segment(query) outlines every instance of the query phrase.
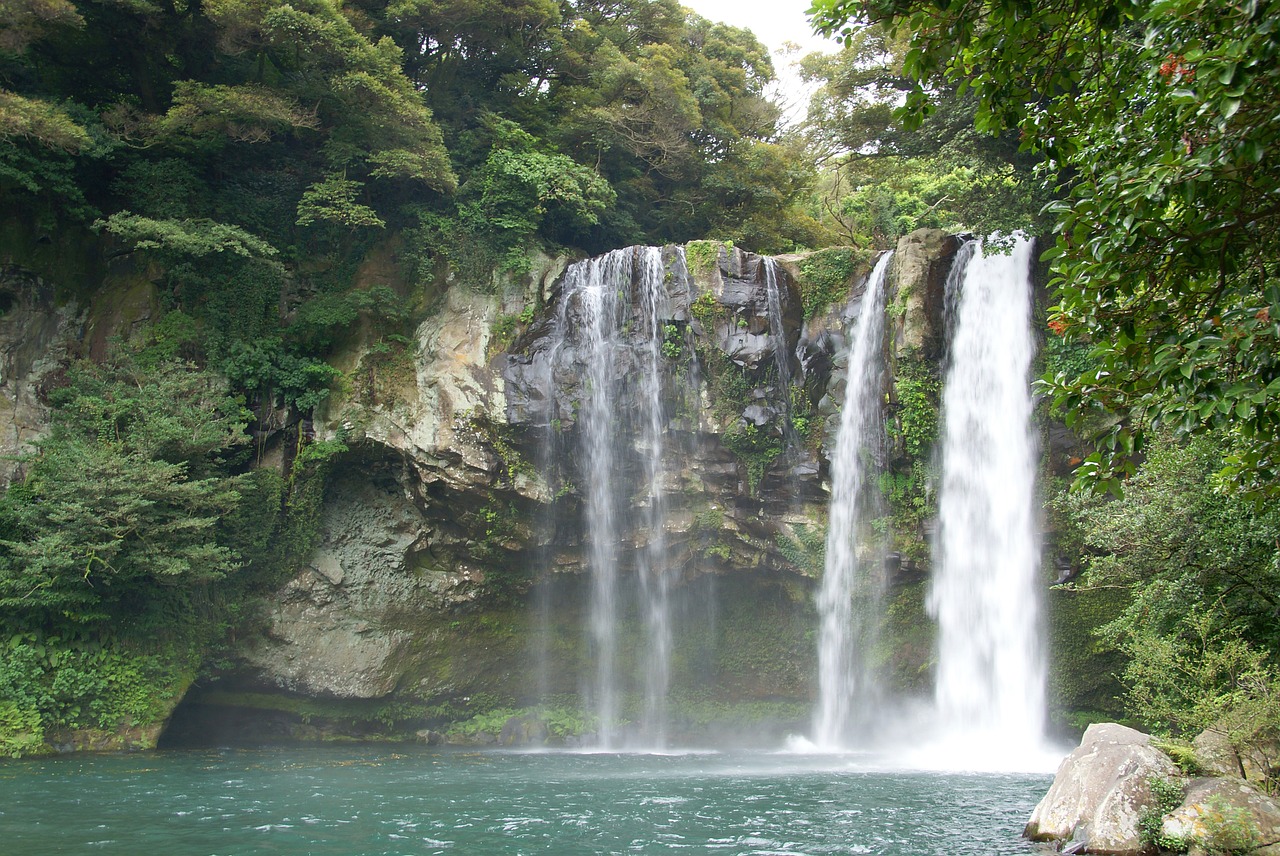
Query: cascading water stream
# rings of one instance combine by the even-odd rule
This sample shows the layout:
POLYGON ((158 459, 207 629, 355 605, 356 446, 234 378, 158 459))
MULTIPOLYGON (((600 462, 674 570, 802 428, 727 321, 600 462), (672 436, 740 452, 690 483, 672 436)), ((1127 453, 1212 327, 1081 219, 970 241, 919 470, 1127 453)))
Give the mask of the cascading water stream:
POLYGON ((602 748, 610 748, 615 744, 618 715, 617 654, 618 590, 615 467, 613 441, 614 391, 614 344, 617 286, 624 271, 629 272, 629 257, 623 250, 573 266, 566 274, 567 299, 579 299, 581 350, 586 369, 585 388, 582 402, 580 435, 586 471, 591 475, 585 486, 589 562, 591 575, 590 632, 596 664, 595 680, 589 691, 599 721, 598 738, 602 748))
POLYGON ((665 533, 666 520, 663 483, 665 419, 662 400, 664 325, 667 297, 661 249, 647 246, 640 251, 637 281, 642 342, 639 405, 639 450, 643 460, 646 499, 645 516, 649 540, 638 562, 642 605, 645 612, 648 641, 645 669, 645 707, 640 725, 643 738, 653 747, 661 748, 666 742, 666 702, 670 676, 671 637, 668 569, 665 533))
POLYGON ((800 442, 791 419, 791 358, 788 352, 778 275, 778 263, 773 257, 762 257, 762 264, 764 271, 770 335, 774 343, 773 353, 777 377, 776 384, 782 416, 781 423, 787 454, 794 454, 800 442))
POLYGON ((858 540, 872 482, 868 468, 875 456, 871 453, 878 440, 883 363, 882 358, 886 274, 892 253, 885 253, 878 261, 865 288, 849 351, 847 385, 831 465, 831 494, 824 569, 819 596, 819 699, 814 722, 814 741, 820 749, 845 748, 856 726, 867 724, 879 694, 869 656, 877 633, 883 589, 883 563, 858 557, 858 540))
POLYGON ((1040 747, 1043 739, 1045 667, 1038 635, 1039 613, 1038 594, 1039 546, 1034 517, 1036 457, 1029 375, 1034 349, 1031 327, 1031 242, 1018 237, 1010 254, 976 252, 956 260, 964 275, 953 277, 954 295, 947 295, 955 317, 942 405, 941 478, 934 574, 927 605, 939 624, 936 708, 944 739, 1014 759, 1040 747))
POLYGON ((582 398, 578 408, 580 469, 585 497, 586 540, 591 580, 589 627, 596 672, 586 691, 598 720, 598 746, 607 749, 618 748, 623 679, 619 672, 619 634, 626 612, 619 570, 620 513, 638 512, 646 524, 647 543, 636 555, 640 601, 646 636, 644 655, 644 706, 639 725, 642 738, 652 748, 665 744, 671 646, 670 601, 663 489, 665 419, 662 400, 664 323, 667 312, 666 272, 660 248, 626 248, 573 265, 565 272, 563 310, 557 321, 560 340, 552 360, 571 359, 583 370, 582 398), (638 483, 625 477, 637 463, 638 483), (633 495, 633 510, 622 499, 633 495))

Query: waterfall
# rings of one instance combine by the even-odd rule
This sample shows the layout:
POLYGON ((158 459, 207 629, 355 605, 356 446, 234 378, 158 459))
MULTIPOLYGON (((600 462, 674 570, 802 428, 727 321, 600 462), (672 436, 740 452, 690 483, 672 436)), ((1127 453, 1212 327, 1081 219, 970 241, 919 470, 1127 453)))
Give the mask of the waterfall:
POLYGON ((649 539, 636 555, 639 601, 645 629, 644 702, 639 731, 651 746, 661 746, 666 740, 666 699, 669 682, 671 642, 668 564, 663 493, 665 415, 662 404, 665 324, 668 313, 665 268, 660 247, 627 248, 574 264, 566 272, 555 360, 571 360, 582 369, 582 397, 578 406, 579 473, 585 502, 587 554, 590 576, 589 633, 595 664, 594 675, 585 690, 599 721, 598 746, 608 749, 619 747, 624 679, 620 667, 619 633, 625 623, 627 600, 619 571, 620 514, 640 513, 649 539))
POLYGON ((883 588, 883 563, 876 557, 859 557, 857 549, 869 492, 874 486, 868 470, 875 457, 873 450, 878 443, 883 367, 882 356, 886 273, 892 253, 880 257, 867 283, 852 336, 845 393, 831 464, 831 494, 824 569, 818 600, 820 619, 819 650, 819 700, 814 721, 814 742, 825 749, 844 747, 855 727, 866 724, 879 696, 870 658, 878 627, 883 588))
POLYGON ((598 732, 600 744, 607 749, 615 743, 618 717, 617 656, 618 592, 614 436, 615 393, 614 368, 618 285, 624 271, 629 273, 630 257, 626 251, 616 251, 605 256, 577 264, 566 271, 567 300, 578 299, 581 324, 580 358, 585 362, 584 396, 580 406, 580 440, 586 478, 585 490, 589 564, 591 577, 590 630, 596 667, 594 683, 589 692, 599 724, 598 732))
POLYGON ((665 340, 666 294, 664 265, 660 248, 648 247, 641 251, 638 278, 642 370, 640 376, 639 450, 643 460, 645 516, 649 540, 639 562, 641 600, 645 615, 648 642, 645 669, 645 703, 640 732, 652 746, 662 747, 666 739, 666 699, 670 676, 671 641, 669 587, 665 537, 665 510, 663 480, 665 419, 662 405, 663 345, 665 340))
POLYGON ((768 319, 770 328, 770 335, 774 343, 774 360, 777 377, 775 388, 779 394, 782 430, 787 455, 794 455, 800 442, 792 422, 791 381, 792 372, 783 317, 781 295, 779 290, 777 261, 771 257, 764 257, 762 261, 765 277, 768 319))
POLYGON ((944 732, 963 737, 964 744, 1003 749, 1007 758, 1040 746, 1043 735, 1045 667, 1038 634, 1039 610, 1037 586, 1039 547, 1034 518, 1037 451, 1031 427, 1032 405, 1028 375, 1035 348, 1030 327, 1032 242, 1018 237, 1010 254, 974 252, 958 256, 948 299, 954 325, 942 401, 941 479, 934 573, 927 606, 938 622, 937 713, 944 732))

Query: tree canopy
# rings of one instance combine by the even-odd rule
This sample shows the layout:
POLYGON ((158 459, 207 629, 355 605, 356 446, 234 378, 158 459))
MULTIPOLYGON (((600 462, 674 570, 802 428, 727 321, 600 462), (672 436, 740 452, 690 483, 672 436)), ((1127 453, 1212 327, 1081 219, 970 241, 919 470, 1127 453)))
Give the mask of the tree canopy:
POLYGON ((1040 209, 1048 199, 1033 173, 1040 157, 1019 150, 1016 132, 988 135, 974 129, 976 99, 971 93, 959 94, 955 85, 939 82, 933 87, 933 109, 923 122, 910 129, 896 108, 914 85, 904 72, 906 46, 904 33, 890 34, 882 25, 869 25, 852 32, 844 49, 836 54, 814 53, 799 63, 803 77, 816 87, 804 125, 806 141, 824 167, 818 190, 819 216, 842 243, 888 249, 905 233, 924 227, 988 233, 999 229, 1037 231, 1040 209))
POLYGON ((940 84, 976 97, 976 127, 992 133, 1016 129, 1022 149, 1044 156, 1044 175, 1063 199, 1051 207, 1057 244, 1050 251, 1060 302, 1050 322, 1054 332, 1090 342, 1096 366, 1080 376, 1048 381, 1058 403, 1078 427, 1104 425, 1099 451, 1087 459, 1081 473, 1100 484, 1119 487, 1152 429, 1223 432, 1233 440, 1223 470, 1245 488, 1275 494, 1280 411, 1280 377, 1275 366, 1280 334, 1280 273, 1276 268, 1280 179, 1274 160, 1280 123, 1273 106, 1280 100, 1280 35, 1275 2, 1228 4, 1199 0, 1015 4, 968 0, 943 6, 913 0, 817 0, 811 11, 819 28, 854 40, 864 23, 879 23, 905 38, 904 74, 912 81, 900 114, 910 128, 927 122, 940 84))

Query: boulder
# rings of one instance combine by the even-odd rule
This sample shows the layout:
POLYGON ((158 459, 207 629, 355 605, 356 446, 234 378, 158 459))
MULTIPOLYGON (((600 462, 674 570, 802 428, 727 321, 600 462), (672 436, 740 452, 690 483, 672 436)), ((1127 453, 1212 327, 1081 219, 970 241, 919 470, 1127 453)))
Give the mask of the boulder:
POLYGON ((1243 778, 1244 772, 1240 757, 1230 739, 1225 733, 1211 728, 1204 731, 1194 739, 1193 744, 1197 764, 1204 773, 1216 776, 1243 778))
POLYGON ((1166 837, 1181 839, 1189 844, 1193 852, 1250 852, 1280 845, 1280 806, 1271 798, 1239 778, 1199 778, 1191 781, 1187 788, 1183 803, 1163 819, 1162 832, 1166 837))
POLYGON ((1075 851, 1096 854, 1139 854, 1147 849, 1141 839, 1139 820, 1142 809, 1156 805, 1148 781, 1153 778, 1180 777, 1180 771, 1171 759, 1152 745, 1149 735, 1115 723, 1091 724, 1078 747, 1062 762, 1049 791, 1036 807, 1024 831, 1026 837, 1039 841, 1070 841, 1081 846, 1075 851))
POLYGON ((1193 740, 1197 762, 1204 773, 1215 776, 1228 776, 1242 778, 1256 785, 1264 785, 1274 778, 1280 763, 1280 741, 1272 734, 1266 731, 1254 734, 1240 745, 1233 742, 1228 733, 1220 728, 1208 728, 1193 740))
POLYGON ((546 723, 540 717, 533 715, 511 716, 504 724, 498 737, 498 743, 503 746, 513 747, 530 746, 540 746, 546 744, 549 733, 546 723))

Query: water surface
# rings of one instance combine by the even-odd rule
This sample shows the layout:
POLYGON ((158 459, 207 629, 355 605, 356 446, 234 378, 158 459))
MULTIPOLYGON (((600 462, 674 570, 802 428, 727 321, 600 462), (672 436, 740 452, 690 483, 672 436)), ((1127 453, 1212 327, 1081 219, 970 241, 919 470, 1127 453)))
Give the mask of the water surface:
POLYGON ((152 854, 201 856, 419 854, 592 854, 677 852, 739 854, 929 854, 988 856, 1035 853, 1018 835, 1034 804, 1049 786, 1050 776, 1029 774, 971 774, 877 771, 857 755, 831 758, 761 753, 698 753, 662 755, 472 752, 406 746, 189 751, 0 762, 0 852, 38 856, 49 854, 152 854))

